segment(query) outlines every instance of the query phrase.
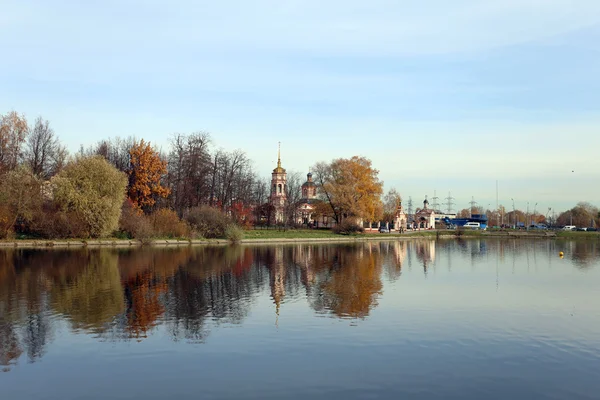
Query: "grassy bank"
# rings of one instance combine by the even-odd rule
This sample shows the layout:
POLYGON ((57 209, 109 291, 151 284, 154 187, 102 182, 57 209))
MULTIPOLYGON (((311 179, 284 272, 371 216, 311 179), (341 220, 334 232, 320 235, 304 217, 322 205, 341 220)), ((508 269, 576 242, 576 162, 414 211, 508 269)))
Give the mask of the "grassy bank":
MULTIPOLYGON (((353 235, 342 235, 336 234, 329 230, 292 229, 288 230, 264 229, 243 231, 242 243, 299 241, 329 241, 382 240, 400 238, 408 239, 419 238, 488 238, 525 239, 529 238, 550 239, 600 240, 600 232, 554 231, 549 232, 543 231, 485 231, 469 230, 461 231, 459 236, 455 230, 425 231, 410 231, 402 234, 396 233, 383 234, 375 232, 353 235)), ((124 247, 148 245, 153 246, 229 244, 230 240, 224 239, 199 239, 191 240, 187 239, 161 238, 148 239, 144 241, 114 238, 97 239, 93 240, 76 239, 64 240, 47 240, 31 238, 21 238, 17 239, 0 241, 0 248, 23 247, 50 248, 79 247, 124 247)))
POLYGON ((312 229, 290 229, 286 230, 266 229, 254 229, 245 231, 244 232, 243 239, 299 239, 322 238, 339 238, 344 236, 336 234, 329 230, 312 229))
POLYGON ((600 232, 591 232, 569 231, 557 231, 555 235, 559 238, 580 239, 596 239, 596 240, 600 239, 600 232))

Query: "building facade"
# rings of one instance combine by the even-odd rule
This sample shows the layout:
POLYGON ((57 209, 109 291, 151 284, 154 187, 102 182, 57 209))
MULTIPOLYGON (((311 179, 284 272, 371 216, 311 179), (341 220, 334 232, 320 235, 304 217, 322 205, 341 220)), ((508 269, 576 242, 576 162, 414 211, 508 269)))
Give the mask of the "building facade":
POLYGON ((415 228, 420 229, 431 229, 435 228, 435 221, 436 215, 435 210, 429 208, 429 201, 425 198, 422 209, 418 209, 415 213, 414 220, 415 228))

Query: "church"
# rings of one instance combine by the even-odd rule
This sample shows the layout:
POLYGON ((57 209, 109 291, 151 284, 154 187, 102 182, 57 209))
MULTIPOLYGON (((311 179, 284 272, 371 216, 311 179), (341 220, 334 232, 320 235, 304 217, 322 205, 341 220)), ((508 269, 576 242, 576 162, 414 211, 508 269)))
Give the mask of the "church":
POLYGON ((274 217, 273 219, 275 224, 286 223, 286 214, 293 219, 287 222, 299 225, 303 225, 313 227, 331 227, 335 226, 335 220, 327 215, 317 216, 317 205, 323 201, 318 198, 318 188, 316 184, 313 180, 313 175, 309 172, 306 180, 301 187, 301 197, 300 201, 293 205, 288 203, 287 192, 287 173, 281 164, 281 153, 279 148, 278 153, 277 167, 272 172, 270 188, 269 205, 272 211, 274 217))
POLYGON ((417 209, 414 216, 414 220, 415 228, 420 229, 435 229, 435 223, 436 215, 435 210, 429 208, 429 203, 426 197, 423 203, 423 208, 417 209))

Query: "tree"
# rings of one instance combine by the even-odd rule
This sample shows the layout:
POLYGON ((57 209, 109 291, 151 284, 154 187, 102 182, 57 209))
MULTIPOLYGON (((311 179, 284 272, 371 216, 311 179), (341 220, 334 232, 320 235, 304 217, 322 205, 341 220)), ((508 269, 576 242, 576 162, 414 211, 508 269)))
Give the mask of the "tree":
POLYGON ((285 210, 284 212, 286 225, 294 225, 298 219, 298 206, 302 197, 302 190, 301 190, 303 182, 302 174, 296 171, 289 171, 287 174, 287 182, 285 186, 286 198, 285 210))
POLYGON ((167 173, 167 162, 161 159, 160 154, 152 148, 149 142, 147 143, 142 139, 139 143, 135 143, 130 151, 129 185, 128 194, 135 206, 145 212, 149 212, 159 198, 165 198, 170 194, 170 190, 162 185, 161 181, 163 176, 167 173))
POLYGON ((11 233, 18 222, 29 223, 32 219, 36 211, 40 210, 42 205, 41 183, 26 166, 21 166, 5 174, 1 177, 2 185, 0 185, 0 237, 5 237, 11 233))
POLYGON ((26 138, 28 131, 28 126, 24 115, 19 115, 16 111, 12 111, 5 115, 0 115, 0 173, 2 173, 16 168, 22 156, 22 145, 26 138))
POLYGON ((125 198, 127 179, 124 173, 120 172, 100 156, 80 156, 68 164, 52 181, 54 202, 62 212, 72 213, 84 222, 85 234, 90 237, 100 237, 107 236, 117 229, 122 205, 125 198))
POLYGON ((186 209, 197 206, 208 201, 210 186, 211 157, 208 151, 208 146, 210 142, 210 135, 205 132, 197 132, 190 135, 176 134, 171 140, 171 151, 169 155, 168 172, 168 182, 172 191, 172 205, 177 212, 182 216, 186 209))
POLYGON ((316 174, 316 182, 320 186, 322 199, 329 203, 337 224, 346 218, 360 218, 372 221, 377 219, 381 216, 382 204, 380 198, 383 192, 383 183, 378 178, 378 170, 371 167, 371 161, 363 157, 354 156, 350 159, 335 159, 330 164, 319 163, 313 168, 316 174))
POLYGON ((556 221, 560 225, 574 225, 580 227, 588 227, 593 226, 597 218, 598 214, 598 208, 587 202, 579 202, 576 206, 571 209, 560 214, 556 221))
POLYGON ((66 148, 61 145, 53 130, 49 125, 48 121, 39 116, 32 131, 31 131, 27 138, 26 144, 25 161, 35 175, 43 179, 48 179, 60 171, 66 162, 67 152, 66 148))
POLYGON ((400 195, 395 188, 391 188, 388 192, 384 197, 383 204, 383 220, 387 222, 392 222, 396 213, 398 206, 402 200, 400 195))
POLYGON ((103 140, 97 143, 95 147, 90 149, 85 152, 88 155, 99 155, 103 157, 112 165, 120 171, 128 173, 130 166, 130 151, 137 142, 136 138, 131 136, 125 139, 118 138, 103 140))

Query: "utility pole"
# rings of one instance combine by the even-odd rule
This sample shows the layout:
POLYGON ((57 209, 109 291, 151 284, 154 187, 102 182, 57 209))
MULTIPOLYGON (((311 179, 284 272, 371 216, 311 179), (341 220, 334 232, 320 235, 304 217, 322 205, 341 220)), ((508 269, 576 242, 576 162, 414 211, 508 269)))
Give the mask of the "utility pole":
POLYGON ((439 197, 437 197, 436 192, 436 190, 434 190, 434 197, 431 199, 433 200, 432 205, 433 209, 437 212, 439 211, 439 202, 438 204, 439 197))
POLYGON ((471 209, 471 218, 473 214, 473 209, 477 203, 477 202, 474 201, 474 197, 472 195, 472 199, 470 203, 469 201, 470 207, 471 205, 470 211, 471 209))
POLYGON ((499 210, 498 192, 498 180, 496 180, 496 210, 499 210))
POLYGON ((512 198, 511 197, 513 209, 513 219, 514 227, 516 228, 517 223, 516 222, 516 215, 514 199, 512 198))
POLYGON ((444 200, 446 200, 446 203, 442 204, 447 206, 447 213, 451 215, 454 210, 453 208, 454 202, 452 201, 456 200, 452 197, 450 192, 448 192, 448 197, 444 200))

